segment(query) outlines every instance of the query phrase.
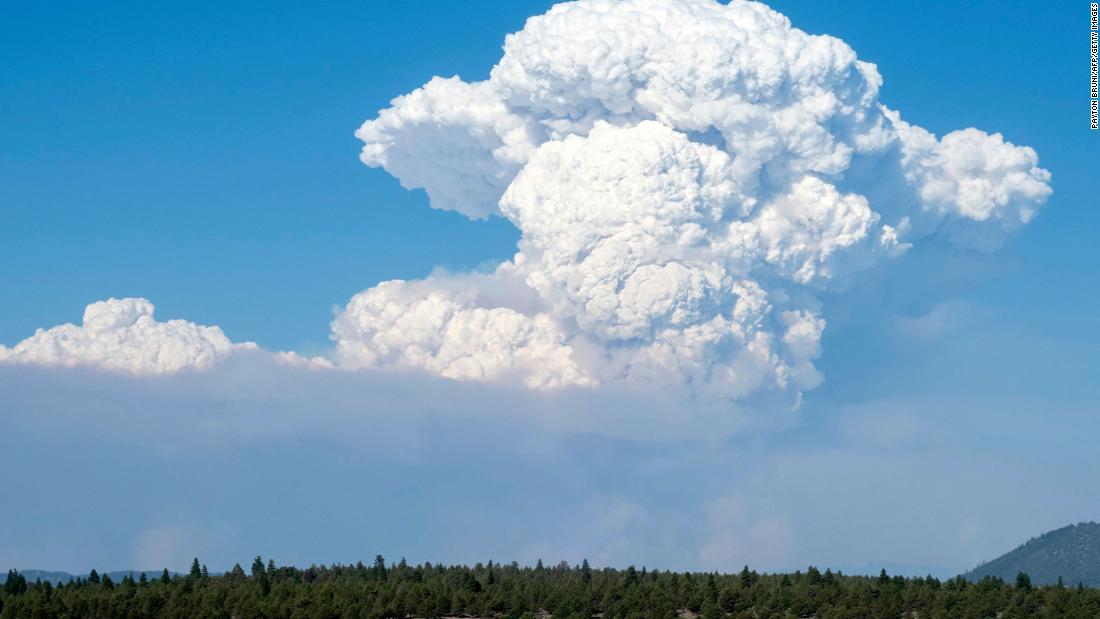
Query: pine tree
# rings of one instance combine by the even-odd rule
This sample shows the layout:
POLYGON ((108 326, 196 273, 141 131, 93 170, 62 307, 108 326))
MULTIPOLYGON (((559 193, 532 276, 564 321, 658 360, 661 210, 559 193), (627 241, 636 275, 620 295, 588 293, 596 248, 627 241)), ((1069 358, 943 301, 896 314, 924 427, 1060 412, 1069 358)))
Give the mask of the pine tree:
POLYGON ((1015 586, 993 577, 972 585, 957 577, 942 583, 933 578, 884 577, 880 587, 877 578, 853 577, 824 569, 812 584, 814 571, 761 575, 746 568, 739 574, 650 572, 601 568, 588 584, 581 584, 586 565, 561 564, 543 571, 496 563, 481 568, 407 565, 402 575, 386 565, 387 579, 377 580, 369 566, 312 566, 306 569, 279 567, 280 586, 273 585, 274 566, 269 565, 249 579, 238 564, 232 571, 204 582, 162 574, 165 585, 135 587, 133 575, 123 575, 121 591, 112 594, 110 579, 98 573, 55 588, 46 582, 33 583, 18 600, 14 592, 26 588, 12 569, 0 595, 0 617, 78 616, 133 617, 166 616, 219 616, 214 607, 229 603, 238 617, 292 616, 295 609, 309 609, 309 616, 364 616, 372 619, 433 618, 458 615, 504 619, 535 619, 534 613, 543 609, 562 619, 587 619, 596 615, 614 619, 677 619, 680 608, 702 613, 699 619, 791 618, 815 616, 824 619, 851 617, 1001 617, 1012 619, 1042 615, 1072 619, 1100 616, 1100 589, 1037 586, 1021 576, 1015 586))
POLYGON ((97 571, 93 568, 90 572, 87 581, 92 584, 100 584, 101 581, 100 576, 97 571))
POLYGON ((739 580, 742 588, 751 588, 754 583, 753 577, 747 565, 745 565, 739 575, 739 580))
POLYGON ((718 593, 717 583, 714 574, 710 573, 707 578, 706 587, 706 601, 713 604, 717 603, 718 593))
POLYGON ((16 570, 12 569, 8 571, 4 586, 4 593, 11 595, 19 595, 27 591, 27 585, 26 578, 16 570))
POLYGON ((163 584, 168 584, 172 581, 168 569, 164 568, 160 577, 160 582, 163 584))
POLYGON ((590 583, 592 579, 591 569, 587 558, 582 560, 581 571, 582 582, 586 583, 590 583))
POLYGON ((201 578, 201 568, 200 563, 197 557, 194 558, 191 566, 189 575, 191 579, 196 580, 201 578))
POLYGON ((257 557, 255 558, 251 567, 251 571, 252 577, 257 579, 261 578, 266 575, 264 564, 261 556, 257 555, 257 557))

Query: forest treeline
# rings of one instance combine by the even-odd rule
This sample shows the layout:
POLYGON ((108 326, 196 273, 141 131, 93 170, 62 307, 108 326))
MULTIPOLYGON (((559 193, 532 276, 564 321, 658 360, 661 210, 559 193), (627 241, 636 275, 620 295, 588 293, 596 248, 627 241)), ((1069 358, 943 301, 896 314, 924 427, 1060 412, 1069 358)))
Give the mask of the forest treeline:
POLYGON ((747 568, 736 574, 688 573, 640 569, 592 569, 586 560, 581 565, 525 566, 492 563, 463 566, 389 564, 380 556, 371 564, 320 566, 299 569, 256 558, 247 573, 239 564, 226 574, 212 575, 196 558, 188 575, 170 575, 166 569, 159 578, 125 576, 117 582, 94 571, 67 584, 30 583, 15 571, 9 572, 0 597, 0 619, 34 618, 330 618, 402 619, 406 618, 479 617, 502 619, 717 619, 817 618, 966 619, 1041 617, 1100 618, 1100 590, 1078 586, 1033 586, 1025 573, 1010 583, 991 577, 974 584, 964 579, 908 578, 881 573, 878 577, 849 576, 813 568, 788 574, 761 574, 747 568))

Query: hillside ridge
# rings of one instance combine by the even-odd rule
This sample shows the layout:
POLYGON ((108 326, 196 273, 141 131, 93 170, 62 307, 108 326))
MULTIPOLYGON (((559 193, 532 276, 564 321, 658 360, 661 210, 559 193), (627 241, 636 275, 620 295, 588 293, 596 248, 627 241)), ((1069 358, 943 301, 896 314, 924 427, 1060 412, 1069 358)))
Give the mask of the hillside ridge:
POLYGON ((975 582, 985 577, 997 577, 1007 581, 1014 580, 1019 572, 1027 573, 1034 584, 1055 584, 1060 578, 1066 586, 1081 584, 1091 587, 1100 587, 1100 523, 1090 521, 1065 526, 1032 538, 1014 549, 963 574, 964 578, 975 582))

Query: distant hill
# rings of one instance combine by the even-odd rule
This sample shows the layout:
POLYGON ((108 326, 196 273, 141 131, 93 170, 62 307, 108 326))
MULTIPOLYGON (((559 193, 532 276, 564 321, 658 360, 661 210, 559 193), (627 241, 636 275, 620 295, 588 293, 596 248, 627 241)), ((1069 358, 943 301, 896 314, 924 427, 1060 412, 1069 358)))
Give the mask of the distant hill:
POLYGON ((1092 587, 1100 587, 1100 524, 1093 522, 1072 525, 1051 531, 1031 540, 1002 556, 979 566, 962 575, 967 579, 975 581, 987 576, 999 577, 1012 583, 1019 572, 1026 572, 1034 584, 1053 584, 1061 577, 1066 586, 1074 586, 1080 583, 1092 587))
MULTIPOLYGON (((25 577, 28 583, 32 584, 37 581, 48 582, 55 585, 62 582, 69 583, 78 576, 64 571, 18 570, 20 574, 25 577)), ((142 572, 138 571, 121 570, 107 573, 113 581, 118 582, 127 574, 132 575, 136 580, 142 572)), ((146 577, 149 579, 160 578, 162 571, 145 571, 146 577)), ((0 575, 0 583, 6 582, 7 574, 5 569, 0 575)), ((80 574, 85 579, 89 574, 80 574)), ((172 571, 172 576, 179 575, 172 571)))

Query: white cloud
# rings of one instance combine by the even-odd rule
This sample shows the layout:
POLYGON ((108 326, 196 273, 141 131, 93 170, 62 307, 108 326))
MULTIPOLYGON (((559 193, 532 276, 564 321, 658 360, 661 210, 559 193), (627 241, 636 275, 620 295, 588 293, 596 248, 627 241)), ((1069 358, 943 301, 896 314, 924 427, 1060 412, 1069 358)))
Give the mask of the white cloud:
POLYGON ((500 268, 511 276, 494 280, 525 303, 490 302, 480 290, 487 280, 462 288, 440 276, 414 286, 402 282, 400 303, 390 304, 394 283, 361 294, 334 324, 334 338, 348 363, 415 367, 461 379, 505 380, 511 375, 542 389, 578 383, 574 380, 535 378, 521 370, 534 333, 552 374, 574 373, 600 383, 683 383, 697 392, 739 399, 781 393, 790 405, 822 380, 814 365, 825 324, 816 292, 847 287, 862 272, 897 256, 928 235, 939 234, 964 247, 992 249, 1032 217, 1051 191, 1034 151, 972 128, 950 133, 941 140, 878 103, 881 76, 839 38, 808 35, 762 4, 735 0, 727 5, 710 0, 582 0, 557 5, 506 38, 503 56, 484 82, 437 78, 393 103, 359 130, 365 164, 383 167, 408 187, 425 187, 433 207, 456 210, 474 218, 502 215, 520 230, 519 252, 500 268), (384 316, 425 314, 415 327, 384 316))
MULTIPOLYGON (((764 5, 736 0, 727 5, 710 0, 581 0, 555 6, 506 39, 503 56, 484 82, 434 78, 360 126, 364 164, 383 168, 409 188, 425 188, 432 206, 474 217, 504 216, 521 231, 516 255, 489 274, 437 275, 421 281, 388 281, 356 295, 331 324, 337 365, 350 369, 409 369, 460 381, 489 381, 547 391, 574 388, 678 389, 709 398, 797 407, 804 393, 823 381, 815 365, 826 324, 820 291, 845 289, 862 274, 936 233, 963 247, 993 249, 1032 217, 1051 191, 1034 151, 972 128, 938 138, 878 103, 881 76, 838 38, 807 35, 764 5)), ((147 300, 111 300, 89 306, 83 326, 63 325, 38 333, 10 349, 0 347, 0 361, 85 366, 137 374, 161 374, 207 367, 237 351, 257 349, 252 343, 234 344, 219 329, 177 320, 157 323, 147 300)), ((328 360, 275 352, 274 361, 317 369, 333 368, 328 360)))
POLYGON ((142 298, 111 299, 88 304, 83 315, 82 325, 64 324, 46 330, 40 329, 32 336, 10 348, 0 346, 0 362, 34 364, 52 366, 91 366, 107 370, 142 375, 161 375, 188 369, 205 369, 237 350, 256 348, 253 343, 233 344, 217 326, 204 326, 182 320, 155 321, 153 304, 142 298))
POLYGON ((736 228, 759 243, 760 260, 773 268, 778 276, 802 284, 823 284, 836 277, 846 275, 857 269, 857 260, 870 264, 880 251, 892 255, 904 250, 898 244, 895 232, 890 226, 877 226, 880 216, 869 208, 866 198, 856 194, 841 195, 835 187, 812 176, 807 176, 790 187, 790 193, 778 197, 761 208, 755 217, 736 228))
POLYGON ((341 367, 357 368, 392 366, 421 369, 455 380, 490 380, 514 377, 533 389, 594 384, 572 361, 570 348, 562 343, 563 337, 552 318, 542 313, 530 317, 505 307, 485 308, 475 307, 472 293, 449 294, 435 290, 422 297, 413 293, 414 287, 403 281, 389 281, 355 296, 332 325, 341 367))
POLYGON ((940 220, 953 240, 963 246, 987 251, 997 249, 1007 235, 1031 221, 1052 191, 1049 185, 1050 172, 1038 167, 1038 155, 1032 148, 1012 145, 999 132, 991 135, 973 128, 953 131, 938 140, 930 132, 901 120, 897 113, 887 110, 886 114, 897 129, 902 147, 902 162, 908 179, 917 186, 924 211, 940 220))
POLYGON ((709 247, 708 228, 720 227, 727 210, 736 210, 739 204, 730 202, 737 188, 728 171, 729 156, 711 147, 690 142, 685 136, 653 121, 629 129, 600 124, 586 139, 576 136, 542 146, 501 200, 502 211, 523 232, 517 268, 526 274, 526 281, 562 316, 574 317, 581 329, 607 339, 637 339, 665 326, 677 328, 697 323, 714 313, 709 307, 717 304, 730 277, 747 275, 739 264, 729 269, 709 247))
POLYGON ((355 135, 366 143, 360 158, 367 165, 382 167, 400 180, 407 189, 425 188, 435 208, 457 211, 473 219, 482 219, 497 213, 496 201, 529 153, 541 140, 536 126, 523 117, 511 113, 486 83, 467 84, 456 77, 445 79, 437 77, 413 92, 393 100, 392 107, 380 113, 378 118, 364 123, 355 135))

